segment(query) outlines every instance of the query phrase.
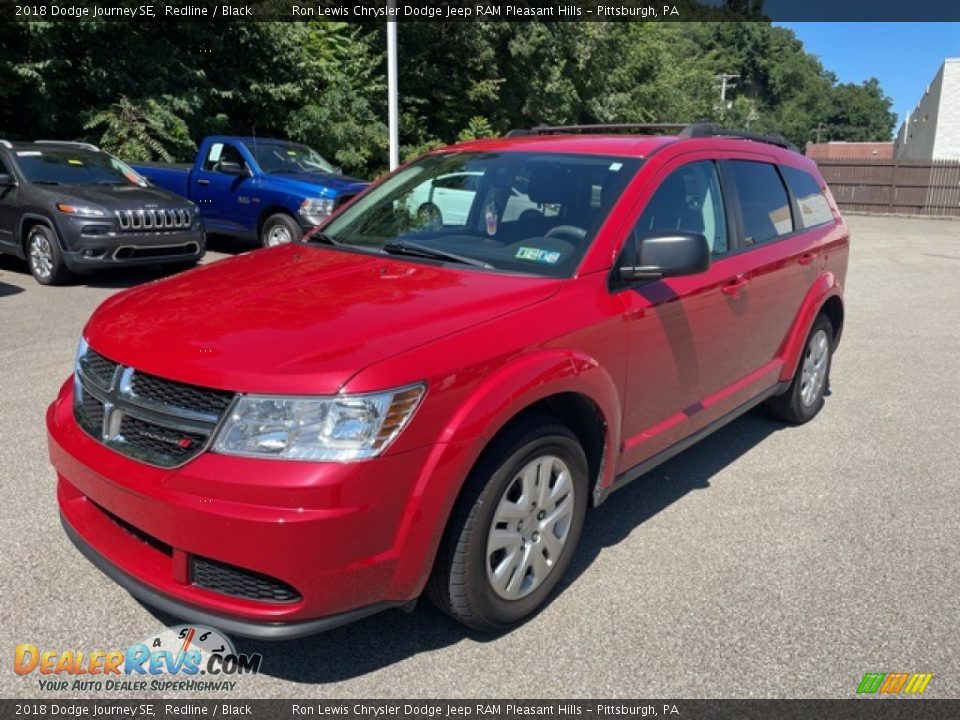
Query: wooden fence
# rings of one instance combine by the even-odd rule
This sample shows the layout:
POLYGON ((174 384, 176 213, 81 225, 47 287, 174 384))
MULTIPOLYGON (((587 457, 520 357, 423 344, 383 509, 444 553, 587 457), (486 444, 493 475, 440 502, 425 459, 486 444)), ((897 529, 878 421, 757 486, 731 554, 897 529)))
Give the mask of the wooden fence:
POLYGON ((886 214, 900 214, 960 217, 960 161, 905 161, 862 159, 825 159, 818 161, 818 165, 841 210, 886 214))

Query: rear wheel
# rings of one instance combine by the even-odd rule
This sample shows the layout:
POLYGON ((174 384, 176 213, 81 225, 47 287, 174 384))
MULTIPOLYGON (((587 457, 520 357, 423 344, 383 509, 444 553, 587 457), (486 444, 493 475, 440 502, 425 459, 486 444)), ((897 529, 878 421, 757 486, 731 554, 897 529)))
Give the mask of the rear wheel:
POLYGON ((527 417, 491 445, 470 476, 445 533, 428 589, 431 599, 442 610, 467 626, 484 631, 502 631, 524 620, 543 604, 567 569, 579 540, 587 507, 588 485, 587 462, 581 445, 569 429, 549 416, 527 417))
POLYGON ((816 319, 808 337, 797 370, 789 388, 786 392, 767 401, 765 407, 770 414, 778 418, 794 424, 802 424, 816 416, 824 405, 824 394, 829 385, 829 374, 831 365, 833 345, 833 330, 831 322, 826 316, 821 314, 816 319))
POLYGON ((66 267, 55 233, 51 229, 43 225, 35 225, 28 230, 25 246, 27 260, 31 273, 37 282, 44 285, 57 285, 62 284, 69 280, 74 274, 66 267))
POLYGON ((267 218, 261 229, 261 242, 264 247, 272 247, 297 241, 302 235, 303 231, 295 219, 283 213, 277 213, 267 218))

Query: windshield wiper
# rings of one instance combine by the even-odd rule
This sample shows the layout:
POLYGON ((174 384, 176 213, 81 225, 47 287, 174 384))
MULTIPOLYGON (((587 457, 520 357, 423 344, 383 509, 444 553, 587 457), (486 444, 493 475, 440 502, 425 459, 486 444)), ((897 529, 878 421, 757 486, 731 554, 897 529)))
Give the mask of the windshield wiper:
POLYGON ((63 184, 57 181, 47 180, 40 180, 32 182, 35 185, 50 185, 54 186, 61 185, 63 184))
POLYGON ((407 255, 454 262, 487 269, 494 269, 494 266, 475 258, 468 257, 406 241, 395 241, 384 244, 383 250, 388 253, 400 255, 407 255))

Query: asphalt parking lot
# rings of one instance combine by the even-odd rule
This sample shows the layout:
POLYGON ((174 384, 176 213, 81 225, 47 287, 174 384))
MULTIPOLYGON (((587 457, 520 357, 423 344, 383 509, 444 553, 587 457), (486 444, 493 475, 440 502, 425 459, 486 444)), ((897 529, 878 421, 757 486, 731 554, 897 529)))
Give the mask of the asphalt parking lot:
MULTIPOLYGON (((241 679, 233 697, 851 697, 864 672, 933 672, 927 697, 960 697, 960 242, 960 221, 848 217, 853 239, 846 294, 847 320, 825 408, 816 420, 801 428, 783 426, 755 410, 620 492, 588 517, 582 544, 562 591, 543 612, 519 629, 494 639, 469 633, 422 603, 412 614, 391 611, 325 635, 276 645, 238 640, 239 650, 264 654, 262 674, 241 679)), ((53 472, 47 461, 43 412, 68 374, 80 329, 99 302, 125 286, 164 276, 156 270, 93 276, 66 288, 42 288, 13 258, 0 258, 0 541, 5 556, 0 568, 0 697, 39 696, 37 679, 12 673, 13 646, 27 641, 49 649, 109 649, 137 642, 171 618, 157 617, 102 575, 68 543, 58 523, 53 472)), ((204 262, 214 262, 239 248, 220 240, 204 262)))

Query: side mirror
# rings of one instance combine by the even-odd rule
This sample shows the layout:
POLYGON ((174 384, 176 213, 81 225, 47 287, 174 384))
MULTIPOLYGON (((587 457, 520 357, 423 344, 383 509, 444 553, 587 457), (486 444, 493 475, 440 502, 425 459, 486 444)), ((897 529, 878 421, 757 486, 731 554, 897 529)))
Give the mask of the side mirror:
POLYGON ((244 162, 226 161, 220 161, 217 167, 218 171, 226 174, 237 175, 244 175, 249 176, 250 172, 248 167, 244 162))
POLYGON ((0 187, 11 187, 16 186, 16 182, 12 175, 8 173, 0 173, 0 187))
POLYGON ((622 266, 619 271, 620 277, 623 281, 654 280, 670 277, 701 273, 709 269, 710 261, 710 249, 705 234, 679 231, 657 231, 644 236, 637 243, 636 254, 637 262, 636 266, 622 266))

